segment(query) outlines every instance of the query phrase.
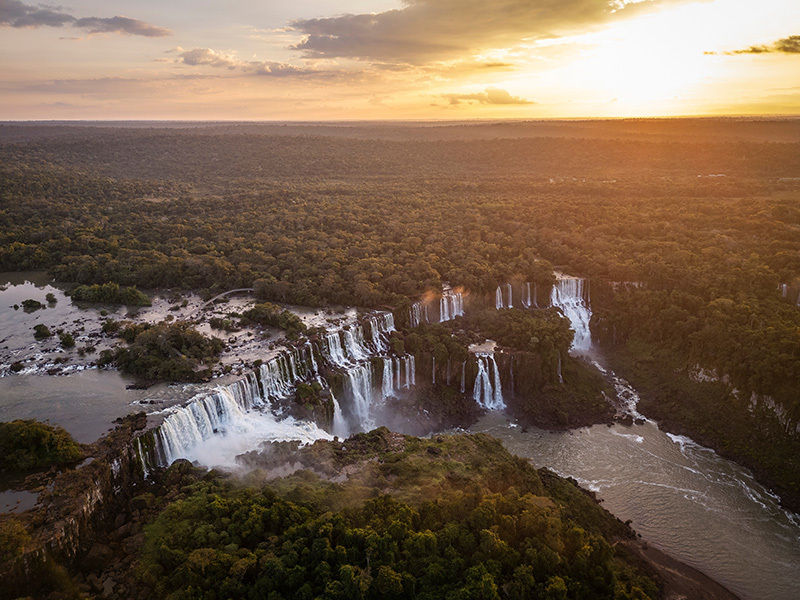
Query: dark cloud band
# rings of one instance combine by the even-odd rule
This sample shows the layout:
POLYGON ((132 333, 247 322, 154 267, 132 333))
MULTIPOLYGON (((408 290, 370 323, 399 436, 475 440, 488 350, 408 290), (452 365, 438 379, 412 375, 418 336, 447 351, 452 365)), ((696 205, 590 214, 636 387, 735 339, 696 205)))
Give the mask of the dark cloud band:
MULTIPOLYGON (((800 35, 793 35, 777 40, 770 44, 766 45, 750 46, 749 48, 724 52, 723 54, 731 55, 744 54, 761 54, 772 53, 795 54, 800 54, 800 35)), ((707 52, 707 54, 718 54, 715 52, 707 52)))
POLYGON ((107 17, 94 17, 78 18, 62 11, 58 8, 41 5, 33 6, 25 4, 19 0, 0 0, 0 26, 8 26, 16 28, 61 27, 65 25, 85 30, 88 34, 101 33, 116 33, 126 35, 135 35, 149 37, 161 37, 171 35, 171 31, 139 20, 121 16, 107 17))

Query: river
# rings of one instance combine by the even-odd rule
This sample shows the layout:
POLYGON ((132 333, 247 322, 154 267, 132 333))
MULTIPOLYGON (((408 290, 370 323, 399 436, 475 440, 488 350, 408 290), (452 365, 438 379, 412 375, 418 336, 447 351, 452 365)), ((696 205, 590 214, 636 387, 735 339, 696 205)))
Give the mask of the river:
MULTIPOLYGON (((628 427, 602 425, 565 432, 548 432, 533 428, 525 430, 510 422, 503 411, 490 411, 469 430, 488 433, 500 439, 512 453, 528 458, 538 467, 548 467, 563 476, 573 477, 583 486, 596 492, 604 507, 624 521, 628 519, 645 540, 686 563, 701 570, 747 600, 796 600, 800 595, 800 517, 782 510, 775 497, 756 482, 747 470, 684 437, 666 434, 650 421, 628 427)), ((146 391, 125 390, 126 380, 115 372, 88 370, 57 377, 31 374, 0 376, 0 419, 27 418, 48 419, 67 428, 80 441, 91 442, 110 427, 114 418, 135 410, 157 408, 140 401, 154 401, 161 410, 168 399, 189 398, 200 390, 191 386, 164 386, 146 391)), ((29 315, 13 310, 8 294, 14 293, 14 303, 31 295, 56 290, 41 283, 20 289, 14 281, 0 296, 4 305, 0 309, 21 331, 7 333, 7 352, 15 351, 14 338, 20 338, 19 348, 33 343, 30 332, 35 317, 44 316, 67 318, 56 311, 72 311, 61 294, 56 308, 29 315), (29 321, 20 325, 20 317, 29 321)), ((635 392, 628 390, 629 410, 635 414, 635 392)), ((592 344, 587 330, 580 339, 589 349, 592 344)), ((212 441, 209 447, 219 454, 219 441, 212 441)), ((9 496, 5 503, 27 500, 9 496)))
POLYGON ((746 600, 796 600, 800 595, 800 517, 781 509, 776 498, 755 481, 749 471, 686 438, 663 433, 652 421, 628 427, 599 425, 566 432, 549 432, 533 428, 524 430, 510 422, 503 413, 489 413, 469 430, 487 433, 501 440, 510 452, 531 460, 536 467, 547 467, 561 475, 573 477, 584 487, 596 492, 604 507, 623 521, 630 520, 633 528, 648 542, 715 579, 746 600))

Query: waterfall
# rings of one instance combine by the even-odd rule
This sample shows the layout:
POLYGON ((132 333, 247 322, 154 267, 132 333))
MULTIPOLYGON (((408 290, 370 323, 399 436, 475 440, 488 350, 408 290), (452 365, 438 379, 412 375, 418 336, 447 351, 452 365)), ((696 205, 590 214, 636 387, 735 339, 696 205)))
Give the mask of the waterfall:
POLYGON ((261 383, 263 388, 264 398, 269 400, 287 398, 294 390, 294 384, 300 379, 292 371, 290 367, 291 362, 287 361, 286 355, 282 354, 264 363, 260 367, 260 375, 261 383))
POLYGON ((512 354, 510 357, 510 389, 511 397, 513 398, 515 397, 514 390, 515 389, 514 382, 513 363, 514 357, 512 354))
POLYGON ((290 417, 279 421, 271 412, 251 410, 265 401, 259 396, 254 374, 194 398, 186 405, 175 409, 153 433, 155 444, 153 460, 149 460, 149 453, 139 446, 144 470, 154 463, 165 467, 180 458, 196 460, 207 466, 219 465, 233 467, 236 455, 253 448, 263 441, 299 440, 305 443, 330 436, 312 423, 296 421, 290 417))
POLYGON ((412 328, 418 326, 423 322, 429 322, 427 305, 424 305, 420 302, 414 302, 409 309, 409 323, 412 328))
POLYGON ((415 302, 410 306, 409 311, 409 324, 412 329, 420 325, 420 313, 421 311, 419 303, 415 302))
POLYGON ((459 292, 455 292, 447 286, 443 291, 440 300, 440 318, 439 322, 443 322, 451 320, 457 316, 463 316, 463 295, 459 292))
POLYGON ((372 348, 377 352, 385 352, 388 346, 381 334, 387 334, 395 330, 394 319, 392 312, 380 313, 369 318, 372 348))
POLYGON ((788 289, 788 285, 784 283, 785 284, 781 284, 780 289, 782 297, 785 298, 787 297, 788 289))
POLYGON ((512 297, 512 287, 510 283, 506 284, 507 292, 507 302, 506 307, 510 309, 511 308, 513 308, 512 297))
POLYGON ((571 349, 581 352, 587 352, 591 347, 591 336, 589 325, 591 311, 585 302, 583 297, 584 279, 563 276, 559 276, 551 292, 551 305, 560 308, 564 315, 568 318, 575 333, 571 349))
POLYGON ((345 390, 352 401, 353 409, 353 414, 357 420, 362 431, 369 431, 375 425, 370 415, 370 407, 372 403, 373 391, 373 384, 371 364, 369 362, 352 367, 345 372, 345 390))
POLYGON ((538 287, 536 282, 534 282, 534 289, 533 296, 532 301, 533 299, 533 305, 535 308, 539 308, 537 299, 538 297, 538 287))
POLYGON ((499 310, 503 308, 504 308, 503 298, 502 291, 500 286, 498 286, 496 290, 496 309, 499 310))
POLYGON ((337 366, 344 366, 348 364, 342 345, 339 331, 327 332, 325 338, 327 353, 326 358, 331 362, 337 366))
POLYGON ((558 361, 557 372, 559 383, 563 384, 564 383, 562 373, 562 361, 561 354, 562 353, 558 352, 558 361))
POLYGON ((305 344, 305 347, 309 357, 309 361, 311 364, 311 369, 316 376, 319 372, 318 365, 315 358, 314 354, 314 350, 310 342, 307 341, 305 344))
POLYGON ((475 355, 476 357, 478 371, 474 385, 473 392, 473 398, 480 406, 489 410, 500 410, 505 408, 498 368, 493 354, 479 353, 475 355))
POLYGON ((466 364, 466 360, 462 362, 461 383, 460 387, 460 391, 462 394, 465 393, 465 386, 466 364))
MULTIPOLYGON (((235 466, 235 456, 258 447, 261 441, 299 440, 305 443, 331 436, 312 423, 288 418, 279 420, 269 409, 274 401, 286 399, 295 393, 298 382, 315 380, 324 386, 328 386, 321 375, 315 354, 318 350, 308 341, 302 346, 290 349, 261 364, 257 371, 209 393, 198 395, 183 407, 175 408, 153 432, 154 445, 145 447, 140 440, 137 449, 145 474, 152 466, 169 464, 180 457, 196 460, 207 466, 235 466)), ((326 332, 320 340, 320 354, 328 364, 343 373, 344 393, 341 403, 332 393, 333 413, 332 431, 339 436, 347 436, 349 419, 359 431, 371 429, 375 425, 370 410, 372 406, 400 390, 415 385, 415 364, 413 356, 391 357, 385 354, 388 348, 388 334, 395 330, 392 313, 377 313, 368 318, 370 343, 365 342, 364 330, 360 324, 353 324, 346 330, 326 332), (377 355, 383 359, 383 374, 380 389, 375 389, 371 359, 377 355)))
POLYGON ((406 355, 399 357, 383 357, 383 363, 381 389, 382 399, 385 399, 404 388, 408 389, 415 384, 414 363, 414 359, 413 355, 406 355))
POLYGON ((339 403, 331 390, 331 397, 334 407, 334 411, 332 427, 333 434, 341 438, 346 438, 348 435, 348 427, 343 412, 339 403))
POLYGON ((142 468, 143 474, 143 478, 146 479, 149 477, 150 469, 149 462, 147 458, 147 454, 144 450, 142 446, 142 436, 139 436, 136 440, 136 444, 137 452, 142 468))
POLYGON ((365 360, 371 356, 364 344, 363 330, 360 325, 354 325, 347 329, 343 330, 344 344, 350 359, 356 362, 365 360))
POLYGON ((436 381, 436 376, 435 378, 436 372, 436 367, 435 356, 432 356, 432 384, 435 385, 436 381))
POLYGON ((382 390, 382 399, 385 399, 392 395, 395 389, 394 365, 395 359, 388 357, 383 357, 383 369, 381 386, 382 390))
POLYGON ((530 282, 526 282, 525 287, 525 292, 522 296, 522 303, 524 308, 529 308, 531 305, 531 289, 530 282))

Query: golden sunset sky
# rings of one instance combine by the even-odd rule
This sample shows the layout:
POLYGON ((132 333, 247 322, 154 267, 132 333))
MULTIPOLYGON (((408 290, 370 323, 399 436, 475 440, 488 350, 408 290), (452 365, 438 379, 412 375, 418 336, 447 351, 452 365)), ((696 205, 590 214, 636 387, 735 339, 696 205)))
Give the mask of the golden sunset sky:
POLYGON ((392 0, 225 0, 62 0, 55 4, 0 0, 0 120, 37 119, 154 119, 295 120, 518 118, 522 119, 694 115, 800 115, 800 0, 392 0))

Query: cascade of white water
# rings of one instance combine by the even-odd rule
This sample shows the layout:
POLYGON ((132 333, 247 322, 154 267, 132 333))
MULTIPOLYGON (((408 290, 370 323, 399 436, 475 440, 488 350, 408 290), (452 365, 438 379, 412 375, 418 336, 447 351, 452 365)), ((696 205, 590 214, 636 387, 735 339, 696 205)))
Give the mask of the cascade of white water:
POLYGON ((227 386, 230 390, 237 404, 247 410, 263 404, 257 378, 255 373, 251 371, 247 373, 244 378, 233 382, 227 386))
POLYGON ((562 361, 561 354, 562 353, 558 352, 558 363, 557 372, 559 383, 563 384, 564 383, 562 373, 562 361))
POLYGON ((373 393, 372 372, 370 363, 364 363, 350 368, 346 371, 345 390, 351 399, 353 406, 353 413, 362 431, 367 431, 371 429, 374 423, 370 415, 370 407, 372 403, 373 393))
POLYGON ((460 292, 456 292, 449 288, 445 288, 440 299, 440 317, 439 322, 443 322, 451 320, 457 316, 463 316, 463 297, 460 292))
POLYGON ((383 400, 404 388, 408 389, 415 384, 414 363, 414 357, 411 355, 405 355, 400 357, 382 357, 383 362, 381 388, 381 394, 383 400))
MULTIPOLYGON (((331 438, 328 434, 309 422, 298 422, 290 417, 279 421, 270 411, 248 411, 244 406, 257 404, 257 398, 236 398, 233 386, 222 386, 212 393, 195 398, 185 406, 174 410, 154 432, 155 445, 154 456, 160 466, 166 466, 180 458, 196 460, 207 466, 234 466, 236 455, 253 448, 262 441, 298 440, 306 444, 321 438, 331 438)), ((142 452, 144 459, 143 465, 146 470, 149 466, 146 452, 142 452)), ((239 392, 246 386, 239 386, 239 392)))
POLYGON ((533 301, 533 305, 535 308, 539 308, 537 299, 538 297, 538 287, 536 282, 534 282, 534 291, 532 301, 533 301))
POLYGON ((353 325, 349 329, 343 330, 344 344, 350 359, 353 361, 362 361, 368 359, 370 354, 364 345, 363 330, 360 325, 353 325))
POLYGON ((382 394, 382 399, 385 399, 392 395, 395 389, 394 364, 396 359, 391 358, 393 357, 383 357, 383 369, 381 386, 382 394))
POLYGON ((145 479, 149 478, 150 468, 149 462, 147 458, 147 453, 143 449, 142 444, 142 440, 141 436, 136 439, 136 443, 137 453, 142 466, 144 480, 145 479))
POLYGON ((314 375, 318 375, 319 371, 318 366, 314 354, 314 349, 311 344, 311 343, 307 341, 304 346, 306 350, 307 354, 309 358, 310 366, 314 375))
POLYGON ((334 407, 334 411, 332 427, 333 433, 336 436, 343 438, 348 437, 348 430, 347 423, 340 405, 332 391, 330 393, 334 407))
POLYGON ((280 355, 260 365, 260 378, 264 393, 264 398, 269 400, 286 398, 293 392, 295 383, 298 379, 292 372, 289 366, 289 362, 284 355, 280 355))
POLYGON ((524 290, 522 294, 522 303, 524 308, 529 308, 531 305, 531 291, 530 282, 526 282, 524 290))
POLYGON ((432 384, 435 385, 436 381, 436 367, 435 356, 433 356, 432 359, 432 384))
POLYGON ((473 390, 473 399, 481 406, 489 410, 500 410, 505 408, 502 393, 502 388, 500 380, 499 373, 493 354, 479 353, 475 355, 478 368, 473 390))
POLYGON ((407 355, 406 372, 406 387, 409 387, 409 383, 408 379, 409 373, 409 366, 410 368, 410 386, 416 386, 415 367, 415 355, 407 355))
POLYGON ((506 284, 507 294, 507 302, 506 307, 509 308, 513 308, 512 297, 512 287, 510 283, 506 284))
POLYGON ((298 373, 298 362, 296 359, 297 354, 297 350, 293 348, 293 351, 287 355, 288 374, 292 382, 297 380, 301 377, 298 373))
POLYGON ((502 388, 500 379, 499 370, 495 361, 494 355, 490 355, 489 360, 493 373, 494 385, 492 399, 492 403, 486 407, 492 410, 500 410, 505 408, 505 404, 503 399, 502 388))
POLYGON ((496 309, 499 310, 503 308, 504 308, 502 289, 499 285, 496 290, 496 309))
POLYGON ((461 380, 460 391, 462 394, 465 393, 465 384, 466 364, 466 360, 462 362, 461 380))
POLYGON ((409 311, 409 323, 410 327, 414 328, 420 325, 421 313, 421 308, 419 303, 415 302, 410 306, 409 311))
POLYGON ((395 330, 393 317, 392 313, 380 313, 380 314, 369 317, 371 340, 372 348, 377 352, 385 352, 388 346, 382 334, 387 334, 395 330))
POLYGON ((402 378, 402 369, 404 365, 404 362, 402 358, 398 358, 392 362, 394 371, 394 379, 397 383, 398 389, 401 385, 402 378))
POLYGON ((584 300, 584 279, 560 276, 553 287, 551 294, 551 304, 561 309, 570 322, 575 334, 572 345, 572 349, 581 352, 587 352, 591 347, 591 335, 589 327, 589 323, 591 316, 591 310, 584 300))
POLYGON ((509 365, 510 377, 509 375, 510 385, 510 393, 512 398, 515 398, 514 389, 515 389, 514 382, 513 361, 514 357, 512 354, 510 357, 509 365))
POLYGON ((327 352, 326 353, 326 358, 336 366, 344 366, 348 364, 341 341, 339 331, 333 331, 327 333, 324 339, 327 352))
POLYGON ((411 327, 416 327, 425 322, 430 322, 428 316, 428 307, 420 302, 414 302, 409 309, 409 319, 411 327))
POLYGON ((167 466, 179 458, 188 458, 192 449, 201 442, 212 437, 216 433, 222 433, 228 425, 246 420, 244 414, 246 409, 238 404, 228 387, 220 387, 212 393, 193 400, 184 407, 178 409, 165 419, 157 431, 157 437, 167 466))

